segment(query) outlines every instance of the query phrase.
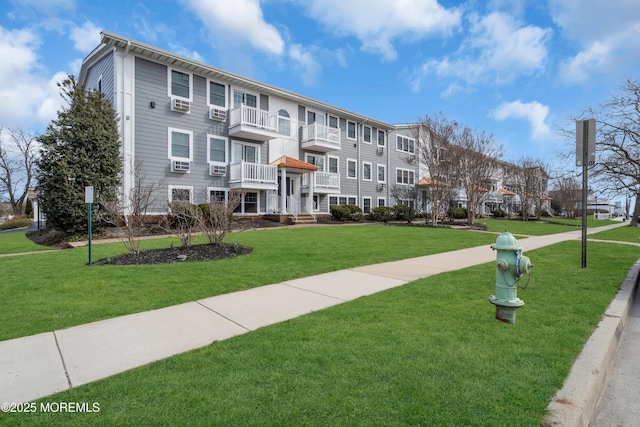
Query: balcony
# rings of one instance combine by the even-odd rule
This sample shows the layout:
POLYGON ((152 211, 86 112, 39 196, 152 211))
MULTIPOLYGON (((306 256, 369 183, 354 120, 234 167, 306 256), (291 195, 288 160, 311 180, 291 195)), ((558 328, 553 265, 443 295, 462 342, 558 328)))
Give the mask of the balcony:
MULTIPOLYGON (((314 172, 314 193, 321 194, 336 194, 340 193, 340 176, 338 173, 318 172, 314 172)), ((302 182, 301 186, 308 189, 308 174, 304 174, 302 177, 302 182)))
POLYGON ((305 149, 321 152, 340 150, 340 130, 316 123, 313 123, 302 127, 302 148, 305 149))
POLYGON ((260 141, 262 142, 273 139, 279 136, 277 126, 278 124, 277 115, 242 104, 242 105, 231 110, 230 114, 229 135, 233 137, 237 137, 260 141))
POLYGON ((230 164, 229 184, 231 189, 256 189, 277 190, 277 166, 245 162, 230 164))

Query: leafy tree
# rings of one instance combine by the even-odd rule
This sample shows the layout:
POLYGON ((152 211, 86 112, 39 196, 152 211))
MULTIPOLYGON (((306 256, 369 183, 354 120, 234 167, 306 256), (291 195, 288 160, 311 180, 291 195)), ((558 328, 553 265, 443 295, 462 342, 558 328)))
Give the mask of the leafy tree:
POLYGON ((58 85, 62 96, 69 106, 58 112, 58 117, 50 123, 45 134, 37 138, 42 145, 38 165, 39 170, 37 178, 43 195, 42 202, 43 208, 47 215, 47 225, 68 234, 84 233, 87 226, 87 208, 84 198, 85 186, 94 186, 95 226, 104 225, 102 217, 105 212, 104 206, 116 200, 121 180, 122 165, 116 112, 110 102, 98 90, 87 91, 84 85, 79 83, 71 75, 58 85))

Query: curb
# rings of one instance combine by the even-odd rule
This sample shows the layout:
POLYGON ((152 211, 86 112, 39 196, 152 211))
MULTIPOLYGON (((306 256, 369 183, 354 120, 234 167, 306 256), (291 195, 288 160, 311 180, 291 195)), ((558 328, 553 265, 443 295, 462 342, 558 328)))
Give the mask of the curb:
POLYGON ((547 413, 540 426, 588 427, 596 409, 599 399, 605 388, 608 375, 629 311, 637 292, 640 281, 640 261, 637 261, 630 269, 618 292, 606 310, 601 320, 585 345, 582 351, 574 363, 562 387, 555 395, 547 407, 547 413))

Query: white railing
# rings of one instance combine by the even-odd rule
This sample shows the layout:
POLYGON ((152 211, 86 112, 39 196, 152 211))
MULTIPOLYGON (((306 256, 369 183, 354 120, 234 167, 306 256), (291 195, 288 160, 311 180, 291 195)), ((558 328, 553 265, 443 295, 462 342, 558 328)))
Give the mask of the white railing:
POLYGON ((313 141, 311 140, 328 142, 337 146, 340 146, 340 133, 339 129, 334 128, 323 125, 317 123, 313 123, 302 127, 302 142, 313 141))
MULTIPOLYGON (((340 189, 340 176, 338 173, 318 172, 314 172, 314 188, 319 188, 340 189)), ((308 179, 308 174, 304 174, 302 177, 302 187, 308 187, 309 182, 308 179)))
POLYGON ((277 116, 266 111, 251 107, 250 107, 243 104, 231 110, 230 115, 230 127, 233 127, 237 125, 250 125, 259 128, 275 132, 277 132, 277 124, 278 126, 277 116))
POLYGON ((245 162, 231 164, 230 169, 230 182, 243 182, 264 183, 277 184, 277 166, 245 162))

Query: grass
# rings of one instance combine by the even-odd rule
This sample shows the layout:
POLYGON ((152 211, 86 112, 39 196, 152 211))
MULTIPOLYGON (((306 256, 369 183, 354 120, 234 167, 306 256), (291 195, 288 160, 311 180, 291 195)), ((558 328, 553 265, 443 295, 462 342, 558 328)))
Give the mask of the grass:
POLYGON ((50 250, 53 248, 36 244, 25 236, 25 232, 12 232, 10 233, 4 233, 0 234, 0 254, 9 254, 29 252, 46 250, 50 250))
MULTIPOLYGON (((256 231, 231 234, 229 239, 254 248, 253 254, 228 260, 141 266, 86 266, 88 249, 82 248, 24 256, 0 258, 0 270, 7 279, 0 282, 0 341, 68 327, 99 320, 163 307, 259 286, 311 275, 358 266, 425 255, 496 242, 494 235, 458 230, 385 226, 368 226, 321 227, 256 231)), ((93 245, 94 261, 124 252, 121 243, 93 245)), ((145 248, 163 247, 179 243, 176 238, 143 241, 145 248)))
POLYGON ((220 425, 255 426, 306 425, 366 425, 387 426, 410 425, 538 426, 551 397, 561 386, 573 362, 639 253, 635 247, 602 243, 590 243, 591 259, 588 269, 580 269, 580 242, 571 241, 529 252, 535 267, 529 288, 518 293, 525 302, 513 326, 493 320, 494 308, 486 299, 493 291, 495 276, 493 263, 439 275, 246 334, 43 399, 41 402, 99 402, 100 413, 72 413, 0 414, 0 424, 7 425, 220 425))
POLYGON ((629 242, 636 243, 640 244, 640 227, 635 227, 627 226, 625 227, 621 227, 593 234, 588 237, 592 239, 611 240, 629 242))
MULTIPOLYGON (((542 221, 527 221, 499 219, 483 219, 475 221, 479 224, 486 224, 487 231, 496 232, 501 232, 508 229, 512 234, 538 236, 566 232, 582 227, 581 220, 556 218, 542 221)), ((588 228, 598 227, 618 223, 617 221, 603 220, 596 220, 589 217, 587 223, 588 228)))

